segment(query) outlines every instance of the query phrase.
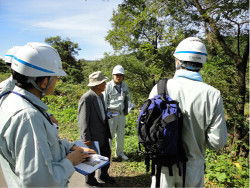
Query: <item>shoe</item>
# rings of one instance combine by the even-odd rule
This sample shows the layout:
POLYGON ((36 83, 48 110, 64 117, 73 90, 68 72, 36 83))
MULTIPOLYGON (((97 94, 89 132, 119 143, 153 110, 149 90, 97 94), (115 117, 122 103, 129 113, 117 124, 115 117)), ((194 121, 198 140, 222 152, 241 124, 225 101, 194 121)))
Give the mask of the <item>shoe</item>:
POLYGON ((122 154, 117 157, 119 157, 126 161, 126 160, 130 159, 123 153, 122 154))
POLYGON ((92 181, 94 182, 86 182, 87 187, 91 188, 95 188, 102 187, 104 186, 100 183, 96 181, 92 181))
POLYGON ((117 181, 115 179, 109 176, 104 176, 106 177, 100 177, 99 179, 105 182, 105 183, 112 184, 113 184, 117 181))

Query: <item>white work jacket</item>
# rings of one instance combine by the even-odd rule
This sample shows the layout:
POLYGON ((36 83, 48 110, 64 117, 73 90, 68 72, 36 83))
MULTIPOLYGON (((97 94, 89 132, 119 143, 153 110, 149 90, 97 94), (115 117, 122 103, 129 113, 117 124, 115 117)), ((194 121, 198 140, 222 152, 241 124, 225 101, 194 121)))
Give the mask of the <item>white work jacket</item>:
POLYGON ((115 111, 119 112, 119 113, 127 115, 128 113, 128 101, 131 101, 128 87, 123 81, 121 84, 121 93, 119 94, 115 87, 115 84, 113 80, 109 82, 108 82, 106 86, 104 93, 103 91, 104 99, 104 100, 107 106, 108 110, 115 111))
MULTIPOLYGON (((40 111, 25 99, 15 94, 11 93, 0 99, 0 160, 3 171, 8 187, 66 187, 69 179, 75 170, 71 162, 65 158, 66 155, 74 144, 64 140, 60 140, 58 136, 58 131, 40 111)), ((26 97, 45 113, 48 108, 48 106, 41 101, 38 97, 27 91, 16 86, 13 91, 18 93, 26 97)))
MULTIPOLYGON (((220 149, 226 144, 227 138, 227 131, 225 119, 223 109, 223 104, 221 96, 220 91, 206 84, 201 81, 197 81, 190 79, 182 77, 177 77, 168 80, 167 86, 167 90, 170 97, 174 100, 178 101, 181 109, 184 114, 183 127, 183 131, 182 135, 183 137, 184 147, 186 151, 188 160, 187 165, 201 166, 201 165, 205 164, 205 155, 206 145, 212 149, 220 149)), ((157 88, 155 85, 150 94, 149 99, 158 94, 157 93, 157 88)))

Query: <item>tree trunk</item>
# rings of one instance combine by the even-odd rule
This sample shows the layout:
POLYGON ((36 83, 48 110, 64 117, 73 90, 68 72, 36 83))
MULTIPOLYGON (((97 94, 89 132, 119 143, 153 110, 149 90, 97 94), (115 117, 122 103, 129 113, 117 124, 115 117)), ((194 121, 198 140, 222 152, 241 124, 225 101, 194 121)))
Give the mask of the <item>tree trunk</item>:
MULTIPOLYGON (((223 49, 225 53, 235 61, 237 72, 237 83, 238 87, 237 89, 239 98, 239 102, 236 105, 237 114, 238 114, 242 117, 242 121, 235 123, 234 130, 235 130, 234 135, 233 144, 233 148, 236 143, 235 141, 239 140, 246 141, 242 139, 244 139, 247 137, 248 133, 248 127, 246 127, 244 122, 246 121, 244 114, 245 97, 246 91, 246 80, 245 82, 247 64, 248 60, 249 52, 249 41, 248 39, 248 44, 246 45, 243 57, 244 58, 240 57, 240 54, 234 53, 226 43, 223 37, 220 33, 220 31, 216 24, 216 22, 212 19, 214 18, 209 17, 205 10, 202 8, 198 0, 194 0, 194 4, 200 14, 202 19, 206 24, 206 26, 210 28, 215 37, 214 39, 218 42, 223 49), (238 123, 240 122, 240 126, 238 123)), ((237 150, 239 152, 245 150, 246 153, 250 152, 249 151, 246 147, 242 147, 242 145, 238 143, 237 150)))

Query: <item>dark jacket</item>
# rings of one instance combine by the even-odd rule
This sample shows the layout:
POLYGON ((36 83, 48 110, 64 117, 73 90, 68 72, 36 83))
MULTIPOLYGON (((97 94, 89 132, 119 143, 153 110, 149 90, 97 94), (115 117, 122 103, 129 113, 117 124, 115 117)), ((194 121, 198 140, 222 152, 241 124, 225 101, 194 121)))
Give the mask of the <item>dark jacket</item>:
POLYGON ((94 91, 90 90, 84 94, 81 98, 78 105, 78 123, 80 131, 80 136, 83 141, 98 141, 101 148, 103 144, 105 139, 111 138, 107 115, 107 108, 106 110, 104 103, 103 97, 102 93, 100 96, 103 103, 106 117, 105 120, 103 120, 100 109, 97 99, 97 96, 94 91))

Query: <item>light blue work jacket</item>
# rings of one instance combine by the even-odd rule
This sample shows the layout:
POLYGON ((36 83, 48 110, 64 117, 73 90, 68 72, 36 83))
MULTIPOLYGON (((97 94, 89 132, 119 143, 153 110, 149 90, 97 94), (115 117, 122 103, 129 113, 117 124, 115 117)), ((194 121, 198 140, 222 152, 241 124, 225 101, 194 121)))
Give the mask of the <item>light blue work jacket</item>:
POLYGON ((112 111, 116 111, 120 113, 121 114, 127 115, 128 113, 128 101, 132 101, 131 100, 128 87, 123 81, 121 84, 121 93, 118 93, 117 89, 115 88, 115 84, 113 80, 111 80, 111 81, 107 83, 105 90, 103 93, 104 97, 104 100, 107 106, 108 110, 112 111))
MULTIPOLYGON (((15 94, 11 93, 0 99, 0 160, 3 171, 8 187, 66 187, 69 179, 75 170, 71 162, 65 158, 66 155, 74 144, 64 140, 60 140, 58 136, 58 129, 51 125, 51 124, 41 112, 29 102, 25 99, 15 94)), ((40 99, 31 93, 16 86, 13 91, 18 93, 26 97, 36 105, 45 113, 48 108, 40 99)))

